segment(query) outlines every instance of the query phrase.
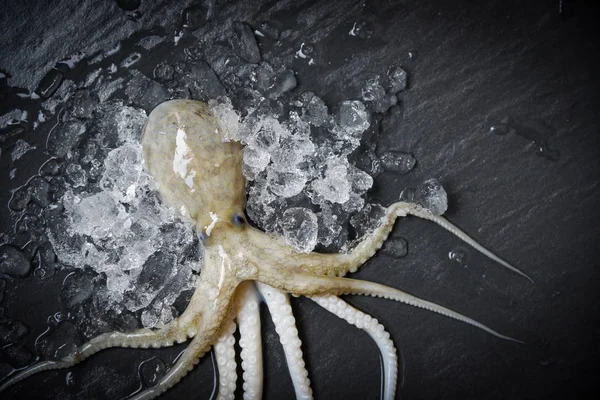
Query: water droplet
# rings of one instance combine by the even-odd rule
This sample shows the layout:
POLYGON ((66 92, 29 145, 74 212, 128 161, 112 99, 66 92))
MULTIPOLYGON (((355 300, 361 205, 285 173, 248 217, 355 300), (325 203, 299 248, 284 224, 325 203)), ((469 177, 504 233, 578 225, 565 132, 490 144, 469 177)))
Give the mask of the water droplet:
POLYGON ((61 312, 58 312, 53 315, 54 320, 58 323, 62 322, 67 320, 67 315, 61 312))
POLYGON ((33 214, 23 214, 21 218, 17 221, 16 228, 16 232, 30 232, 39 231, 43 226, 42 220, 37 216, 33 214))
POLYGON ((464 267, 465 267, 469 266, 467 264, 470 258, 470 254, 465 248, 459 247, 452 250, 448 253, 448 258, 455 263, 456 263, 464 267))
POLYGON ((503 118, 500 122, 492 121, 490 128, 490 132, 499 135, 505 135, 513 130, 517 135, 533 142, 538 147, 537 155, 550 161, 557 162, 560 158, 560 152, 549 147, 548 142, 550 138, 556 134, 556 130, 543 121, 538 119, 530 119, 509 117, 503 118))
POLYGON ((36 351, 40 354, 50 359, 57 360, 67 357, 72 356, 75 352, 77 348, 76 342, 78 339, 78 333, 73 323, 66 320, 60 322, 56 320, 56 315, 53 315, 48 318, 48 329, 44 332, 36 339, 35 344, 36 351))
POLYGON ((47 161, 40 167, 39 171, 40 175, 45 176, 54 176, 58 174, 60 169, 60 167, 57 159, 53 158, 47 161))
POLYGON ((393 237, 387 239, 384 243, 382 249, 383 253, 391 257, 400 258, 406 256, 408 252, 408 245, 406 239, 399 237, 393 237))
POLYGON ((508 124, 515 130, 516 134, 534 142, 538 147, 538 155, 551 161, 558 161, 560 155, 559 151, 549 148, 548 143, 549 139, 556 134, 556 130, 543 121, 542 120, 534 119, 508 118, 508 124))
POLYGON ((373 24, 368 21, 358 21, 353 24, 353 26, 349 32, 349 35, 357 37, 364 39, 368 39, 372 36, 374 29, 373 24))
POLYGON ((34 176, 28 183, 29 190, 31 194, 31 200, 39 206, 43 208, 49 205, 51 201, 49 191, 49 184, 45 179, 40 176, 34 176))
POLYGON ((154 387, 166 373, 166 367, 164 363, 161 359, 156 357, 153 357, 144 361, 140 364, 138 368, 139 376, 141 383, 144 388, 154 387))
POLYGON ((510 131, 510 127, 508 124, 504 123, 495 123, 490 126, 489 131, 491 133, 501 136, 508 134, 510 131))
POLYGON ((128 56, 122 61, 121 66, 127 68, 131 67, 133 65, 139 61, 142 57, 140 53, 136 52, 134 52, 128 56))
POLYGON ((40 267, 39 267, 34 270, 33 275, 38 278, 44 278, 47 272, 46 271, 46 270, 40 267))
POLYGON ((56 68, 52 68, 41 80, 38 86, 35 91, 39 96, 45 99, 51 97, 56 91, 62 82, 63 80, 63 73, 56 68))
POLYGON ((24 276, 28 275, 31 269, 31 264, 29 259, 25 255, 25 254, 15 247, 8 245, 4 245, 0 247, 0 273, 2 273, 14 276, 24 276))
POLYGON ((13 193, 9 202, 9 208, 14 211, 20 211, 24 210, 31 199, 31 195, 28 189, 27 184, 16 189, 13 193))
POLYGON ((267 21, 264 21, 260 23, 259 28, 260 32, 264 34, 266 36, 274 40, 278 40, 281 34, 279 29, 275 26, 267 21))
POLYGON ((193 31, 201 27, 207 18, 207 9, 202 6, 193 6, 187 8, 183 10, 182 15, 183 23, 183 27, 189 29, 193 31))

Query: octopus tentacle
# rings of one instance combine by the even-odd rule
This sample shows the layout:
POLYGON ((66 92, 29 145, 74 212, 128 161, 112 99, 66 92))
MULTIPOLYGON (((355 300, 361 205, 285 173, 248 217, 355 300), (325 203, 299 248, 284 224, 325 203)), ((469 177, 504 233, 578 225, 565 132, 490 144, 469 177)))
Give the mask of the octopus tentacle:
POLYGON ((157 397, 175 385, 193 368, 216 341, 221 332, 221 328, 229 316, 229 309, 238 283, 228 268, 215 269, 211 252, 206 250, 205 264, 200 277, 200 282, 187 308, 179 319, 194 326, 187 329, 197 333, 176 363, 160 381, 157 385, 133 396, 130 400, 149 400, 157 397))
POLYGON ((490 251, 481 245, 466 233, 443 217, 433 214, 427 210, 415 204, 409 209, 409 214, 415 216, 432 221, 451 233, 490 259, 500 264, 506 268, 522 276, 535 284, 534 280, 524 272, 513 266, 490 251))
POLYGON ((293 294, 308 296, 326 294, 334 295, 355 294, 368 295, 390 299, 438 313, 443 315, 477 327, 495 336, 503 339, 523 343, 519 340, 500 334, 483 324, 450 309, 416 297, 400 290, 376 283, 354 279, 313 275, 298 270, 282 269, 275 267, 264 267, 259 270, 258 280, 293 294))
POLYGON ((247 281, 239 285, 236 293, 237 313, 237 318, 240 334, 239 344, 241 348, 241 354, 243 373, 243 386, 244 392, 243 396, 245 400, 261 399, 263 390, 263 367, 259 302, 259 297, 257 291, 256 286, 253 282, 247 281))
POLYGON ((258 282, 257 287, 264 299, 268 307, 277 332, 284 350, 289 370, 295 390, 297 399, 312 399, 313 397, 307 370, 304 362, 301 347, 301 341, 299 338, 288 295, 274 287, 258 282))
MULTIPOLYGON (((456 226, 444 218, 433 214, 428 210, 414 203, 404 202, 396 202, 389 206, 379 225, 354 248, 347 254, 323 254, 314 252, 306 254, 290 251, 285 258, 280 260, 281 265, 300 268, 308 272, 319 275, 343 276, 350 272, 355 272, 380 249, 393 227, 397 218, 410 215, 429 220, 437 224, 492 260, 533 282, 534 282, 528 275, 497 256, 477 242, 456 226)), ((256 239, 258 247, 264 249, 276 241, 273 237, 264 234, 264 238, 256 239)), ((277 243, 279 249, 286 246, 282 243, 277 243)), ((250 235, 256 237, 261 235, 254 232, 250 235)))
POLYGON ((190 343, 179 358, 176 363, 159 382, 156 386, 145 390, 129 398, 129 400, 150 400, 157 397, 178 383, 183 377, 188 374, 211 347, 204 335, 197 335, 190 343))
POLYGON ((383 394, 382 399, 387 400, 393 400, 395 396, 397 382, 398 362, 397 351, 389 334, 382 325, 377 320, 353 307, 338 297, 334 296, 312 296, 311 299, 324 308, 333 314, 356 326, 369 334, 379 348, 383 363, 383 394))
POLYGON ((56 361, 49 360, 38 362, 11 377, 4 383, 0 387, 0 393, 9 387, 33 375, 43 371, 63 369, 71 367, 79 363, 100 351, 109 348, 117 347, 146 348, 151 347, 155 348, 172 346, 174 342, 181 343, 189 339, 185 331, 179 328, 177 319, 163 328, 157 330, 153 330, 145 328, 130 333, 112 332, 102 334, 79 346, 73 354, 56 361))
POLYGON ((233 319, 230 322, 224 325, 223 333, 218 338, 214 348, 218 369, 219 385, 217 400, 233 400, 235 396, 237 377, 234 343, 235 345, 235 339, 233 335, 237 327, 233 319))

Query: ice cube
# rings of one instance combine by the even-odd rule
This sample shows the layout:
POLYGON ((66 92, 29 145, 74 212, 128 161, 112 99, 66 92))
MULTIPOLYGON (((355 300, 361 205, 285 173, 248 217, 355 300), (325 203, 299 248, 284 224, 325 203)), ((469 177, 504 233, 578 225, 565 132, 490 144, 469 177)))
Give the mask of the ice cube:
POLYGON ((36 350, 38 354, 42 354, 46 358, 53 360, 59 360, 65 357, 71 356, 76 352, 78 342, 77 331, 72 322, 68 321, 61 321, 56 327, 52 327, 36 340, 36 350))
POLYGON ((318 219, 318 242, 325 246, 331 245, 334 241, 342 232, 342 226, 341 222, 336 214, 334 214, 331 206, 327 204, 323 204, 321 207, 321 212, 317 213, 318 219))
POLYGON ((14 146, 12 151, 11 153, 11 157, 13 162, 19 159, 26 153, 30 151, 35 149, 37 147, 31 145, 22 139, 18 139, 14 146))
POLYGON ((298 136, 287 135, 287 136, 282 135, 279 147, 274 149, 271 153, 271 158, 277 169, 282 170, 292 171, 296 170, 296 166, 308 156, 314 152, 314 145, 310 139, 298 136))
POLYGON ((381 223, 381 219, 385 213, 385 211, 381 206, 373 204, 366 204, 361 210, 350 217, 350 223, 355 229, 358 238, 362 237, 375 229, 381 223))
POLYGON ((351 183, 353 191, 357 194, 361 195, 373 186, 373 178, 367 173, 359 169, 352 165, 348 165, 348 178, 351 183))
POLYGON ((280 137, 282 133, 287 134, 286 129, 274 118, 270 116, 266 116, 260 118, 249 127, 250 132, 246 140, 248 146, 266 151, 270 150, 279 144, 280 137))
POLYGON ((131 70, 132 79, 127 83, 125 91, 131 103, 139 107, 150 110, 159 104, 165 101, 168 95, 167 90, 159 83, 147 77, 137 70, 131 70))
POLYGON ((91 298, 94 292, 95 287, 91 275, 81 270, 75 270, 67 275, 63 281, 61 292, 61 303, 69 309, 71 309, 91 298))
POLYGON ((306 177, 302 172, 298 170, 290 172, 282 171, 272 169, 267 172, 267 181, 272 192, 277 195, 285 198, 294 196, 300 193, 304 187, 307 181, 306 177))
POLYGON ((79 89, 72 95, 68 102, 67 111, 72 118, 83 118, 83 119, 91 117, 94 110, 97 104, 97 100, 93 98, 89 90, 87 89, 79 89))
POLYGON ((259 24, 259 29, 261 33, 273 40, 278 40, 280 35, 280 31, 276 26, 272 24, 267 21, 264 21, 259 24))
POLYGON ((160 319, 160 311, 153 308, 149 308, 149 309, 144 310, 141 315, 141 322, 143 327, 148 328, 152 328, 157 325, 160 319))
POLYGON ((73 229, 80 234, 88 235, 95 239, 101 239, 113 236, 120 236, 124 230, 128 230, 131 225, 131 221, 124 207, 108 192, 103 191, 93 195, 82 199, 78 202, 71 205, 65 203, 65 208, 70 212, 73 218, 73 229))
POLYGON ((447 193, 443 187, 436 179, 432 178, 424 182, 417 188, 416 193, 417 200, 419 204, 430 211, 435 215, 441 215, 446 211, 448 206, 447 193))
POLYGON ((387 73, 388 81, 388 86, 387 88, 390 93, 394 94, 399 92, 405 89, 407 84, 407 75, 405 71, 401 68, 397 66, 391 66, 387 73))
POLYGON ((221 82, 209 65, 204 61, 196 61, 189 63, 181 64, 176 67, 177 71, 182 78, 182 83, 185 84, 185 92, 191 94, 192 98, 204 101, 217 98, 226 95, 226 91, 221 82))
POLYGON ((276 76, 273 84, 269 87, 267 95, 270 99, 275 99, 279 97, 284 93, 289 91, 296 87, 297 81, 294 72, 290 70, 286 70, 276 76))
POLYGON ((47 141, 50 154, 58 157, 63 158, 73 149, 79 144, 87 129, 86 123, 79 121, 69 121, 60 124, 50 131, 47 141))
POLYGON ((182 12, 183 27, 188 29, 192 31, 199 29, 205 23, 208 18, 208 10, 204 7, 200 5, 196 5, 185 8, 182 12))
POLYGON ((366 81, 361 91, 363 100, 369 102, 377 102, 382 100, 386 96, 385 89, 379 84, 379 77, 374 77, 376 78, 371 78, 366 81))
POLYGON ((118 135, 120 142, 130 141, 134 143, 139 143, 140 141, 142 131, 147 119, 146 111, 132 107, 125 106, 119 108, 119 110, 114 113, 114 119, 118 135))
POLYGON ((45 179, 38 175, 33 177, 27 184, 29 191, 31 195, 31 199, 34 203, 43 208, 47 207, 51 203, 50 192, 50 185, 45 179))
POLYGON ((126 202, 131 201, 135 196, 135 192, 142 170, 142 153, 140 144, 128 143, 109 152, 104 162, 105 170, 100 181, 100 186, 106 190, 114 191, 118 198, 126 202))
POLYGON ((220 98, 216 100, 210 100, 208 103, 215 118, 218 123, 218 128, 222 137, 226 140, 240 141, 242 139, 240 135, 240 116, 234 109, 229 98, 220 98))
POLYGON ((261 62, 261 57, 259 49, 251 27, 247 24, 242 22, 238 22, 234 24, 234 34, 231 39, 233 47, 237 51, 239 56, 248 62, 254 64, 261 62))
POLYGON ((67 178, 72 184, 73 188, 85 187, 87 183, 87 174, 85 170, 78 164, 69 164, 66 169, 67 178))
POLYGON ((414 167, 416 163, 416 159, 414 157, 411 153, 391 151, 383 154, 380 159, 383 166, 386 170, 393 172, 397 172, 403 174, 410 172, 414 167))
POLYGON ((344 203, 349 200, 352 187, 350 182, 348 179, 348 171, 347 162, 338 159, 336 160, 329 160, 327 163, 327 169, 323 178, 317 179, 312 182, 312 188, 319 196, 332 203, 344 203))
POLYGON ((318 226, 317 217, 311 210, 300 207, 295 207, 286 210, 283 214, 282 220, 279 223, 287 243, 299 252, 310 253, 316 245, 317 241, 318 226))
POLYGON ((304 92, 301 97, 305 108, 304 107, 303 117, 306 121, 315 126, 319 127, 327 124, 331 118, 327 106, 323 100, 311 92, 304 92))
POLYGON ((370 126, 368 114, 363 103, 357 100, 353 100, 351 101, 343 101, 339 103, 336 118, 338 124, 342 131, 355 138, 360 138, 365 130, 370 126))

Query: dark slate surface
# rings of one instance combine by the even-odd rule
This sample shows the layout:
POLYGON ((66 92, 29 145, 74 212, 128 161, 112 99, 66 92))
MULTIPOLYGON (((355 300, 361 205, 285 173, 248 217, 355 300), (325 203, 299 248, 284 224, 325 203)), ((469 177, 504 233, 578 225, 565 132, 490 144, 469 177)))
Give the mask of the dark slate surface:
MULTIPOLYGON (((413 152, 419 164, 411 174, 402 177, 387 173, 378 177, 371 195, 385 204, 394 201, 402 188, 435 176, 449 192, 450 204, 446 217, 532 276, 534 285, 471 251, 467 268, 448 260, 448 253, 462 244, 456 238, 427 222, 409 218, 396 225, 393 235, 406 237, 410 253, 399 261, 379 253, 356 276, 394 286, 466 314, 525 342, 524 346, 500 340, 470 327, 431 313, 378 299, 352 297, 350 301, 382 321, 401 351, 404 368, 404 384, 397 395, 407 399, 509 399, 570 397, 586 389, 598 395, 598 384, 594 377, 599 354, 597 241, 600 237, 598 202, 599 119, 598 43, 594 35, 598 13, 578 1, 507 2, 439 1, 229 2, 207 3, 213 24, 207 38, 219 40, 218 27, 227 19, 246 21, 252 26, 268 19, 292 30, 294 39, 315 43, 315 67, 294 63, 300 89, 315 91, 329 103, 357 97, 362 75, 384 73, 390 64, 399 63, 408 71, 410 88, 400 96, 401 106, 383 117, 380 136, 392 148, 413 152), (374 29, 368 41, 347 35, 355 21, 367 21, 374 29), (504 136, 489 133, 491 126, 510 116, 513 130, 504 136), (531 140, 540 140, 561 155, 553 161, 535 154, 540 146, 531 140), (526 127, 537 119, 552 128, 526 127)), ((15 87, 32 90, 56 61, 79 50, 106 50, 134 33, 160 25, 173 36, 182 7, 164 1, 154 6, 143 0, 138 14, 118 8, 113 1, 3 3, 1 15, 0 68, 11 75, 0 103, 2 114, 21 103, 14 95, 15 87)), ((380 381, 379 363, 375 345, 361 332, 302 298, 293 302, 314 391, 318 398, 378 398, 380 381)), ((72 370, 41 374, 2 394, 2 398, 65 398, 65 394, 102 398, 119 398, 137 389, 137 364, 154 354, 173 358, 181 348, 161 351, 108 350, 72 370), (75 381, 67 387, 65 378, 75 381)), ((41 282, 32 277, 7 279, 3 306, 5 315, 20 318, 34 333, 43 330, 46 316, 58 309, 59 273, 54 279, 41 282)), ((265 399, 290 398, 294 394, 271 321, 263 319, 267 347, 265 399)), ((209 398, 214 380, 210 356, 163 398, 209 398)), ((22 184, 41 164, 33 158, 12 181, 8 178, 11 141, 2 144, 1 177, 2 229, 8 234, 10 219, 6 206, 10 190, 22 184)), ((263 57, 275 59, 298 48, 263 49, 263 57)), ((23 133, 30 143, 42 143, 31 131, 23 133)), ((32 348, 33 333, 24 346, 32 348)))

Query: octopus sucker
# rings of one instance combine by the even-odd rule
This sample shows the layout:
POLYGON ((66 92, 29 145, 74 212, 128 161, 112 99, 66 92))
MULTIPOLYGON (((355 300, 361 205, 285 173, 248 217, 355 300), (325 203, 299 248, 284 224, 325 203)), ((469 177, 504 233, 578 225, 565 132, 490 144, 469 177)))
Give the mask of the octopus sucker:
POLYGON ((474 326, 504 340, 519 342, 455 311, 382 284, 343 277, 360 268, 384 243, 398 218, 411 215, 434 222, 504 267, 532 281, 529 276, 493 254, 447 220, 416 204, 398 201, 388 207, 378 226, 350 251, 343 254, 299 253, 280 237, 262 232, 248 224, 244 213, 246 201, 245 179, 242 173, 242 144, 228 140, 206 104, 191 100, 172 100, 159 105, 150 114, 142 135, 142 145, 146 170, 154 179, 163 202, 189 218, 204 244, 204 263, 193 295, 186 309, 178 318, 159 328, 138 330, 130 333, 114 332, 100 335, 77 349, 74 354, 57 361, 41 361, 11 376, 0 388, 0 392, 38 372, 71 367, 101 350, 111 347, 164 347, 189 340, 189 344, 177 361, 155 386, 133 395, 131 399, 153 399, 178 383, 211 348, 215 349, 219 379, 218 399, 233 399, 237 381, 234 332, 239 328, 245 399, 260 399, 263 392, 263 372, 259 301, 266 303, 282 343, 297 398, 311 399, 313 395, 301 348, 301 343, 289 299, 289 295, 308 297, 327 310, 368 333, 375 341, 382 355, 384 384, 382 398, 393 399, 396 391, 398 364, 396 348, 390 336, 376 319, 352 307, 337 296, 357 294, 386 298, 431 311, 474 326))

